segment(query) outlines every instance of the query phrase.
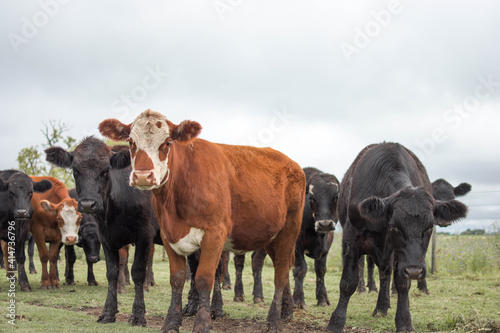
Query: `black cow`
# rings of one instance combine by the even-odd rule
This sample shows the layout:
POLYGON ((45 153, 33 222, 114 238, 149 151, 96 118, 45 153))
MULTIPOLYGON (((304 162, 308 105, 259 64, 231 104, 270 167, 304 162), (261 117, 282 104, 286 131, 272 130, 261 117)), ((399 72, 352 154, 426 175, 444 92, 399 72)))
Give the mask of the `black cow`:
MULTIPOLYGON (((443 201, 452 200, 459 196, 464 196, 471 191, 471 185, 467 183, 462 183, 455 187, 445 180, 441 178, 432 183, 432 190, 434 199, 443 201)), ((366 258, 368 270, 367 281, 367 286, 370 292, 377 290, 374 278, 374 261, 369 257, 366 258)), ((363 272, 364 262, 362 257, 360 260, 360 280, 358 286, 358 292, 364 292, 364 283, 363 272)), ((418 280, 418 289, 423 292, 429 293, 425 277, 424 279, 418 280)), ((391 292, 396 293, 394 285, 391 292)))
MULTIPOLYGON (((52 188, 52 183, 46 179, 39 182, 35 182, 28 176, 25 173, 14 170, 0 171, 0 238, 8 243, 9 247, 15 249, 15 260, 17 264, 18 276, 18 280, 22 291, 32 291, 25 270, 25 243, 28 237, 29 229, 29 220, 33 213, 33 207, 31 202, 31 198, 34 192, 44 192, 52 188)), ((14 270, 15 266, 12 260, 6 260, 5 265, 8 272, 14 270)), ((4 258, 7 258, 8 253, 4 253, 4 258)))
POLYGON ((128 148, 117 147, 112 150, 103 142, 93 137, 88 137, 79 144, 73 152, 67 152, 62 148, 56 147, 45 149, 47 161, 61 167, 72 168, 76 186, 79 212, 93 214, 98 224, 99 236, 105 254, 108 284, 108 293, 103 311, 97 321, 101 323, 115 322, 117 310, 117 283, 119 271, 119 249, 125 245, 135 243, 135 255, 131 273, 135 286, 135 297, 132 312, 129 323, 135 326, 146 326, 144 295, 143 287, 145 281, 147 260, 153 242, 157 244, 162 244, 158 225, 151 202, 152 196, 151 191, 142 191, 128 184, 131 167, 122 168, 131 162, 128 148))
MULTIPOLYGON (((293 297, 295 306, 301 308, 305 307, 303 283, 307 270, 304 254, 315 260, 316 284, 316 297, 318 301, 318 306, 325 306, 330 305, 324 282, 324 276, 326 272, 326 263, 327 255, 333 241, 333 232, 338 221, 337 210, 337 204, 339 193, 339 183, 336 177, 330 174, 324 173, 314 168, 304 168, 306 179, 306 195, 301 230, 296 242, 295 253, 295 266, 293 271, 295 282, 293 297)), ((252 252, 252 268, 254 280, 254 303, 258 303, 263 301, 261 274, 266 254, 265 249, 252 252)), ((234 301, 245 301, 242 280, 242 272, 245 259, 244 255, 234 255, 236 275, 234 301)))
POLYGON ((437 201, 433 198, 431 185, 424 167, 415 155, 409 150, 397 143, 382 143, 368 146, 361 151, 345 175, 341 186, 338 211, 343 230, 342 253, 344 266, 339 288, 340 292, 338 304, 330 319, 327 330, 342 333, 346 320, 347 305, 358 284, 358 262, 362 254, 370 255, 379 268, 380 282, 380 289, 374 315, 386 316, 390 303, 390 278, 394 262, 394 280, 398 295, 395 323, 398 332, 413 332, 408 293, 412 279, 423 279, 426 275, 425 256, 434 224, 443 225, 464 218, 468 208, 457 200, 437 201))
POLYGON ((295 266, 293 272, 295 283, 293 298, 295 306, 303 309, 305 306, 303 287, 303 281, 307 272, 307 266, 304 255, 314 259, 314 263, 316 275, 316 290, 317 306, 324 306, 330 305, 324 281, 324 276, 326 272, 326 265, 327 255, 333 241, 335 227, 338 220, 337 209, 337 203, 339 195, 339 182, 335 176, 327 173, 324 173, 314 168, 304 168, 306 179, 306 195, 301 230, 296 243, 295 254, 295 266))
MULTIPOLYGON (((96 286, 98 285, 93 272, 93 264, 98 262, 100 259, 100 251, 101 245, 98 236, 98 228, 96 220, 92 214, 82 213, 82 218, 78 234, 78 242, 76 245, 83 248, 88 268, 87 273, 88 286, 96 286)), ((66 280, 65 285, 74 285, 74 273, 73 269, 76 259, 76 255, 74 245, 69 246, 65 244, 66 267, 65 276, 66 280)), ((75 188, 68 191, 71 198, 78 200, 75 188)))

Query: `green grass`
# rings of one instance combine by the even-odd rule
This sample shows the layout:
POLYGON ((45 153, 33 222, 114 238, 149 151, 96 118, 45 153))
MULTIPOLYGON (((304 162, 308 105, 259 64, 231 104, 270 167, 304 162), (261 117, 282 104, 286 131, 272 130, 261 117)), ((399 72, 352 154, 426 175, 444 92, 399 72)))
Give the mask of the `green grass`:
MULTIPOLYGON (((437 265, 438 273, 427 277, 430 296, 417 291, 415 282, 410 293, 410 305, 414 328, 419 332, 500 332, 500 240, 492 236, 452 236, 438 235, 437 265)), ((30 293, 16 292, 16 326, 9 325, 6 316, 9 299, 7 294, 8 284, 4 277, 0 281, 0 332, 103 332, 107 331, 134 332, 157 332, 167 312, 170 300, 170 290, 167 259, 162 259, 162 249, 158 246, 154 264, 155 278, 158 286, 152 287, 145 297, 149 327, 144 328, 130 327, 125 320, 130 315, 134 293, 133 286, 127 286, 127 294, 118 294, 119 320, 113 324, 102 325, 95 322, 104 304, 107 290, 104 259, 95 265, 95 274, 100 286, 88 287, 86 281, 86 265, 80 248, 75 266, 75 286, 63 286, 61 281, 61 290, 40 291, 40 272, 41 266, 36 253, 35 262, 39 274, 28 276, 34 291, 30 293)), ((308 259, 309 271, 304 281, 307 309, 294 312, 294 323, 307 323, 321 331, 325 328, 338 299, 338 289, 342 267, 340 252, 341 235, 337 234, 329 255, 326 282, 331 306, 325 308, 317 307, 315 297, 315 278, 313 261, 308 259)), ((274 290, 272 265, 270 259, 266 259, 263 274, 265 304, 254 305, 251 293, 253 284, 249 254, 247 256, 246 267, 243 273, 245 287, 246 303, 233 302, 234 290, 223 291, 226 317, 237 320, 257 319, 260 323, 265 321, 274 290)), ((352 296, 348 310, 346 328, 355 327, 378 332, 396 331, 394 322, 396 297, 391 298, 392 307, 387 318, 374 318, 370 315, 376 304, 377 294, 356 294, 352 296)), ((234 265, 231 259, 229 269, 234 284, 234 265)), ((181 332, 190 332, 192 327, 187 324, 181 328, 181 332)), ((184 304, 186 303, 189 284, 184 287, 184 304)), ((64 262, 60 262, 59 271, 64 273, 64 262)))

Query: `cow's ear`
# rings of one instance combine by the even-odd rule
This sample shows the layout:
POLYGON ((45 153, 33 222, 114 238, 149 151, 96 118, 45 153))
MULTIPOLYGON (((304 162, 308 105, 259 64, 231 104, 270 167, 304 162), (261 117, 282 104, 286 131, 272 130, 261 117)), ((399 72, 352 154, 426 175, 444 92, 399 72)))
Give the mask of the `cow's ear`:
POLYGON ((131 129, 131 124, 126 125, 116 119, 106 119, 99 124, 99 130, 102 135, 114 141, 124 141, 128 139, 130 135, 131 129))
POLYGON ((468 209, 466 205, 457 200, 441 201, 437 200, 435 203, 434 213, 435 219, 435 223, 443 227, 449 226, 450 224, 466 217, 468 212, 468 209))
POLYGON ((171 134, 172 139, 177 141, 186 143, 198 136, 201 131, 202 127, 198 122, 186 120, 177 125, 173 125, 172 129, 171 134))
POLYGON ((381 198, 373 196, 366 199, 359 203, 358 208, 361 216, 368 221, 375 223, 380 223, 384 222, 388 220, 389 211, 388 204, 388 198, 381 198))
POLYGON ((55 205, 54 205, 47 200, 41 200, 40 203, 41 207, 47 212, 52 213, 56 212, 56 210, 55 205))
POLYGON ((112 155, 110 161, 111 167, 114 169, 122 169, 126 168, 131 165, 131 161, 130 150, 128 149, 122 149, 116 152, 112 152, 112 155))
POLYGON ((467 183, 461 183, 456 187, 454 188, 454 192, 455 196, 463 196, 470 192, 471 188, 471 185, 467 183))
POLYGON ((0 180, 0 192, 4 192, 8 190, 8 183, 5 181, 1 179, 0 180))
POLYGON ((51 189, 53 186, 52 182, 50 182, 50 181, 45 179, 39 182, 35 182, 33 183, 33 187, 35 192, 42 193, 47 191, 51 189))
POLYGON ((60 147, 52 147, 45 150, 46 156, 46 161, 55 165, 62 168, 67 168, 71 167, 73 159, 73 153, 67 151, 60 147))

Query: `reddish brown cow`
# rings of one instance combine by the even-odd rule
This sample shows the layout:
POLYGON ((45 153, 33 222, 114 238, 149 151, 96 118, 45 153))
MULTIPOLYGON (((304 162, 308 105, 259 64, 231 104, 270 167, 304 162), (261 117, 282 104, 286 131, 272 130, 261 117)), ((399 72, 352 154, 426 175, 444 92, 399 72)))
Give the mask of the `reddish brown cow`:
POLYGON ((300 230, 305 196, 305 175, 299 165, 283 154, 272 149, 218 144, 196 138, 202 129, 199 123, 186 120, 176 126, 160 113, 148 110, 136 118, 133 123, 126 125, 115 119, 109 119, 102 122, 99 127, 101 134, 113 140, 129 140, 133 171, 130 177, 131 185, 153 192, 153 202, 160 226, 164 245, 169 256, 172 293, 171 302, 162 332, 178 331, 182 321, 182 291, 186 276, 186 256, 201 248, 200 263, 195 276, 196 287, 199 292, 200 304, 195 321, 193 332, 209 332, 211 327, 210 310, 210 293, 221 254, 224 249, 239 253, 255 250, 264 247, 273 261, 275 269, 275 295, 268 314, 269 331, 277 331, 280 319, 289 320, 293 314, 293 301, 290 294, 289 271, 293 263, 294 246, 300 230))
POLYGON ((32 204, 34 208, 34 212, 30 222, 30 229, 37 245, 42 265, 42 280, 41 289, 50 289, 59 288, 56 270, 59 249, 62 242, 67 245, 75 245, 78 241, 78 230, 81 220, 81 215, 77 209, 77 202, 69 196, 68 191, 64 184, 55 178, 51 177, 37 177, 31 176, 32 180, 36 182, 43 180, 49 180, 53 185, 52 189, 43 193, 34 193, 32 199, 32 204), (48 272, 47 263, 50 259, 50 273, 48 272), (49 249, 47 249, 46 242, 50 242, 49 249))

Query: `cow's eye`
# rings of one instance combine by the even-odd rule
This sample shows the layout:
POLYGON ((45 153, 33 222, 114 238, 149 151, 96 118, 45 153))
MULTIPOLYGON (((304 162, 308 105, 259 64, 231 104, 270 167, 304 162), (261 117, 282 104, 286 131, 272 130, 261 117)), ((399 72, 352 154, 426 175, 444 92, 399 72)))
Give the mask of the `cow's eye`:
POLYGON ((110 170, 104 170, 101 172, 101 176, 102 176, 104 177, 108 175, 109 171, 110 170))
POLYGON ((396 233, 397 231, 398 233, 399 229, 393 226, 391 226, 390 228, 389 226, 389 231, 392 232, 396 233))

